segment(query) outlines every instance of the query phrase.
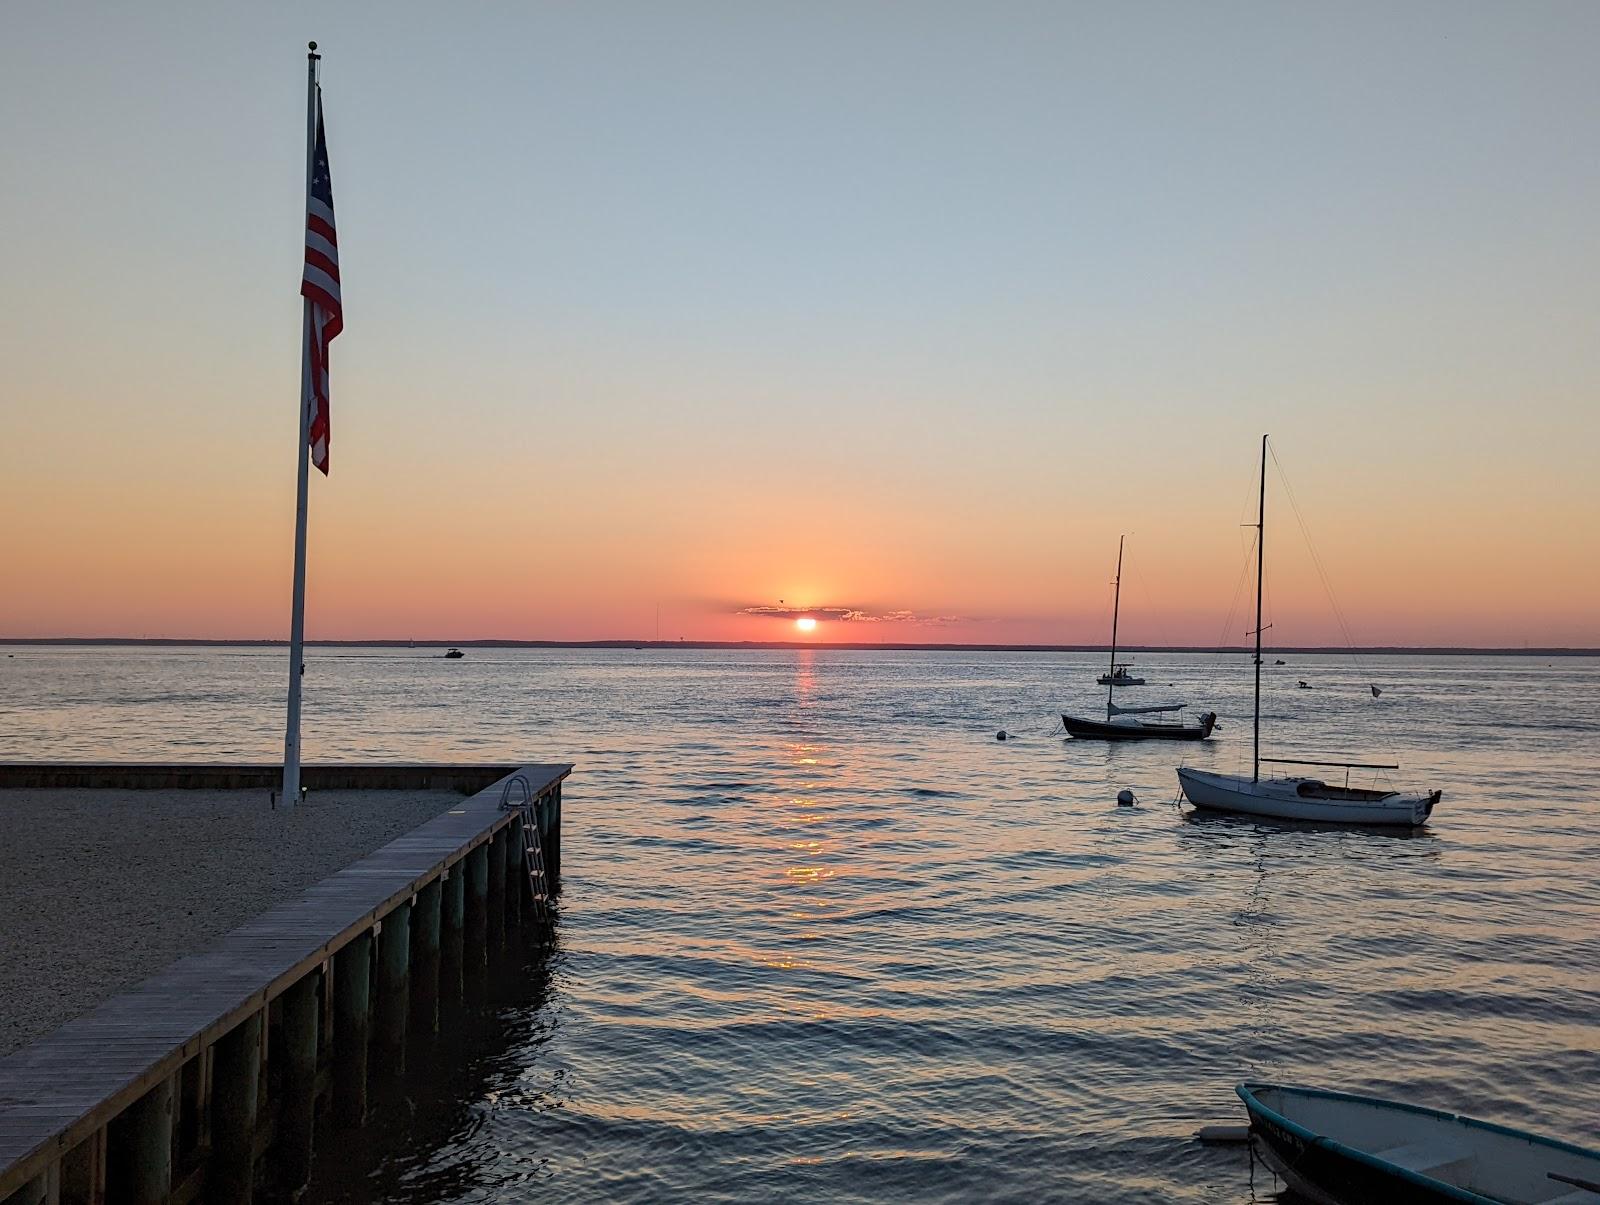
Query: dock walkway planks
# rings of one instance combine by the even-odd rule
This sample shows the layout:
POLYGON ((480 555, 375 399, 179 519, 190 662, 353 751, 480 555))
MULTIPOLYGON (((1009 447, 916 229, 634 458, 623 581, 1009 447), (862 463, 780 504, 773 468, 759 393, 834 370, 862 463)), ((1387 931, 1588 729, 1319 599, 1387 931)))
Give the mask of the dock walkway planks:
MULTIPOLYGON (((280 789, 283 768, 281 763, 246 765, 233 764, 39 763, 0 763, 0 788, 179 789, 280 789)), ((519 769, 512 765, 435 765, 370 763, 354 764, 303 764, 301 784, 309 790, 364 789, 480 791, 519 769)))
MULTIPOLYGON (((536 799, 569 775, 571 765, 537 764, 516 769, 495 767, 496 780, 403 836, 307 889, 300 898, 276 907, 37 1042, 0 1060, 0 1200, 76 1145, 256 1009, 272 999, 393 908, 510 822, 512 813, 499 808, 503 784, 515 773, 526 776, 536 799)), ((464 775, 474 767, 448 767, 464 775)))

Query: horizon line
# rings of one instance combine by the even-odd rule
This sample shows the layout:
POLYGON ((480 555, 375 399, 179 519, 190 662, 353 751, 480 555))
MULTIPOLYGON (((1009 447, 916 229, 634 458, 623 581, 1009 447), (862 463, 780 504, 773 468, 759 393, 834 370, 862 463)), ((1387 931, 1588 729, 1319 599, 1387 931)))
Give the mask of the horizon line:
MULTIPOLYGON (((584 648, 636 650, 682 648, 701 649, 874 651, 1110 653, 1110 644, 1076 643, 753 641, 599 639, 595 640, 468 639, 460 640, 367 638, 304 640, 307 647, 402 648, 584 648)), ((1600 656, 1600 647, 1581 646, 1365 645, 1288 645, 1264 648, 1262 653, 1404 655, 1600 656)), ((0 637, 0 645, 24 646, 287 647, 290 641, 280 638, 210 638, 69 636, 27 637, 0 637)), ((1118 653, 1244 654, 1254 651, 1251 645, 1139 645, 1118 645, 1118 653)))

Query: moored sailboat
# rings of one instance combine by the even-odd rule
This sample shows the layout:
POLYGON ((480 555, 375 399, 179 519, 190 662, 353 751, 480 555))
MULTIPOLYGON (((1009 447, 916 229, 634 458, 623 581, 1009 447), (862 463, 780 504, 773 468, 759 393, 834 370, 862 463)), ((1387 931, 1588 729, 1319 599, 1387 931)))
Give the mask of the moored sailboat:
POLYGON ((1211 735, 1217 720, 1216 712, 1205 712, 1193 723, 1179 719, 1158 718, 1179 713, 1187 706, 1182 703, 1153 705, 1125 708, 1114 705, 1114 690, 1117 685, 1143 684, 1144 679, 1128 677, 1126 664, 1116 662, 1118 627, 1120 608, 1120 583, 1125 536, 1119 542, 1111 643, 1111 671, 1099 677, 1098 683, 1107 687, 1106 716, 1105 721, 1062 714, 1063 725, 1070 736, 1079 739, 1128 740, 1158 739, 1169 740, 1205 740, 1211 735), (1142 716, 1159 717, 1145 720, 1142 716))
POLYGON ((1182 767, 1176 770, 1184 796, 1197 808, 1272 818, 1331 823, 1419 827, 1427 821, 1443 792, 1406 792, 1349 786, 1350 770, 1394 771, 1399 765, 1260 757, 1260 727, 1262 606, 1264 571, 1264 533, 1267 438, 1262 436, 1261 470, 1257 532, 1257 576, 1254 668, 1255 680, 1252 774, 1248 777, 1182 767), (1321 778, 1295 775, 1261 779, 1262 763, 1315 768, 1337 767, 1345 770, 1344 784, 1331 784, 1321 778))

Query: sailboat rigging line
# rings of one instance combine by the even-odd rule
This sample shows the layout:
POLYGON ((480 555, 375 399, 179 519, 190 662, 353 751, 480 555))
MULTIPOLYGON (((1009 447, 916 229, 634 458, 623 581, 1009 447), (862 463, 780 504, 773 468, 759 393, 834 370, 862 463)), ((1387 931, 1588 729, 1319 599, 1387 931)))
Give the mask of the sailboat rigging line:
POLYGON ((1313 564, 1318 574, 1347 646, 1353 656, 1356 643, 1351 629, 1339 604, 1324 564, 1320 556, 1286 473, 1276 455, 1275 449, 1271 449, 1272 459, 1305 541, 1313 564))
MULTIPOLYGON (((1357 641, 1334 592, 1331 578, 1321 557, 1287 475, 1273 448, 1271 452, 1274 466, 1301 531, 1313 565, 1318 575, 1346 645, 1345 656, 1359 675, 1368 679, 1370 687, 1375 672, 1357 651, 1357 641)), ((1395 735, 1386 712, 1378 711, 1376 715, 1375 725, 1379 731, 1384 745, 1393 751, 1396 747, 1395 735)))
POLYGON ((1218 653, 1232 651, 1228 639, 1237 616, 1240 602, 1248 575, 1250 554, 1254 552, 1254 538, 1244 551, 1232 598, 1217 641, 1214 647, 1218 653))
MULTIPOLYGON (((1160 613, 1156 607, 1154 593, 1149 587, 1136 560, 1131 567, 1135 583, 1142 592, 1144 605, 1140 612, 1147 615, 1160 613)), ((1157 626, 1150 629, 1153 639, 1146 639, 1144 643, 1159 646, 1168 646, 1171 633, 1165 626, 1157 626)))

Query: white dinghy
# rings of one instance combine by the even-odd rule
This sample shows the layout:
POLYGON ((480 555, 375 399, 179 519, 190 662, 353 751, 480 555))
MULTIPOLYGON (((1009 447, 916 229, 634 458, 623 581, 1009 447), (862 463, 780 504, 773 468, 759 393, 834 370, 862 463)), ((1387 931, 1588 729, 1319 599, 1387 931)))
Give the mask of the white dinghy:
POLYGON ((1481 1205, 1600 1205, 1600 1152, 1484 1121, 1406 1103, 1325 1090, 1246 1082, 1236 1089, 1249 1114, 1251 1134, 1270 1166, 1298 1192, 1316 1202, 1472 1202, 1481 1205))
POLYGON ((1250 777, 1180 767, 1177 772, 1183 795, 1197 808, 1276 819, 1357 825, 1397 825, 1415 829, 1426 823, 1443 792, 1410 792, 1350 786, 1350 770, 1398 770, 1398 765, 1261 757, 1260 750, 1261 647, 1264 555, 1267 436, 1262 436, 1260 489, 1256 547, 1257 567, 1254 670, 1255 676, 1253 763, 1250 777), (1321 778, 1295 775, 1261 778, 1262 763, 1314 768, 1335 767, 1345 770, 1343 785, 1329 783, 1321 778))

